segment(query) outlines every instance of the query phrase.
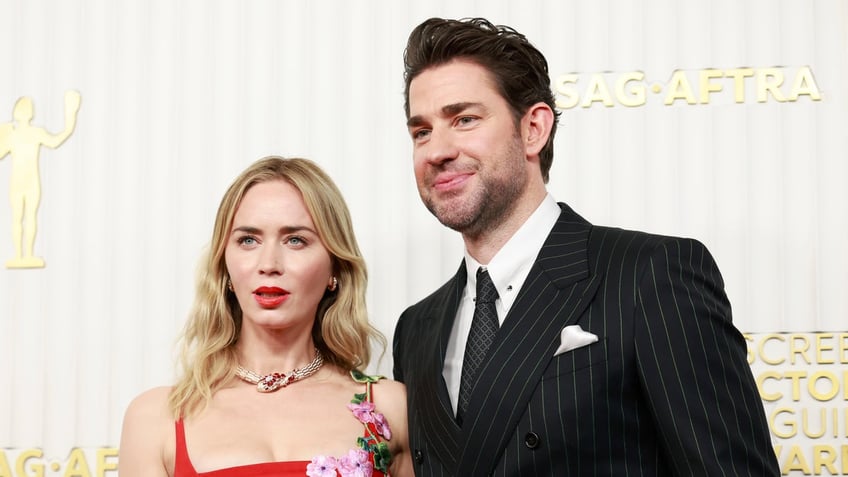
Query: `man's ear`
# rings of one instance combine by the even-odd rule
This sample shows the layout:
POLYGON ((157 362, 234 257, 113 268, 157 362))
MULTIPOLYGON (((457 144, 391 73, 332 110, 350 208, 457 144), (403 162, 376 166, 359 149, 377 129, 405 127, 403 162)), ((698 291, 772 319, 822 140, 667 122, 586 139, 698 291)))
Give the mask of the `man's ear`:
POLYGON ((524 115, 521 122, 521 131, 525 149, 526 156, 538 156, 541 150, 547 142, 550 135, 554 119, 554 113, 546 103, 540 102, 531 106, 524 115))

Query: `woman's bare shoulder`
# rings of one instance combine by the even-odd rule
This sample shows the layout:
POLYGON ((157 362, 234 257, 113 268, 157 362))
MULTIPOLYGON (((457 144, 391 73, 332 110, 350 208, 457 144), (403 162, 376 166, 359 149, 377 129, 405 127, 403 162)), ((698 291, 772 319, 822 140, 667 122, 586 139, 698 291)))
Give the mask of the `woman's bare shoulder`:
POLYGON ((385 378, 374 383, 372 390, 373 399, 378 409, 385 414, 400 417, 405 421, 406 417, 406 388, 403 383, 385 378))
POLYGON ((173 432, 174 416, 168 403, 169 396, 172 388, 163 386, 150 389, 141 393, 132 400, 126 408, 123 425, 123 434, 130 433, 148 434, 152 432, 164 436, 173 432))
POLYGON ((130 403, 127 408, 127 415, 140 416, 145 416, 149 418, 159 417, 160 418, 164 417, 173 418, 169 409, 168 400, 172 387, 168 386, 160 386, 145 391, 136 396, 130 403))
POLYGON ((378 381, 375 384, 380 393, 386 394, 388 396, 396 397, 400 396, 405 398, 406 394, 406 388, 404 384, 398 381, 393 380, 388 378, 383 378, 378 381))
POLYGON ((165 476, 169 475, 168 469, 173 468, 174 430, 174 417, 169 409, 168 400, 171 387, 156 387, 141 393, 130 402, 125 412, 121 435, 120 454, 120 473, 130 477, 165 476))
POLYGON ((389 379, 382 379, 373 385, 372 392, 376 408, 385 416, 392 430, 392 435, 389 441, 392 453, 391 475, 400 476, 412 476, 413 472, 409 449, 407 419, 406 387, 403 383, 389 379))

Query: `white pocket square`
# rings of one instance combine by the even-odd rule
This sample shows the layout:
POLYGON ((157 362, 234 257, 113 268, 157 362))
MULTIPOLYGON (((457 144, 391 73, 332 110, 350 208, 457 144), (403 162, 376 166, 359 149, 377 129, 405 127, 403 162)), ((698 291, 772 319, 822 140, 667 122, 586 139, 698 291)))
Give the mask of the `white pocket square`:
POLYGON ((565 326, 561 333, 561 341, 560 345, 556 351, 554 356, 594 343, 598 341, 598 336, 584 330, 578 325, 565 326))

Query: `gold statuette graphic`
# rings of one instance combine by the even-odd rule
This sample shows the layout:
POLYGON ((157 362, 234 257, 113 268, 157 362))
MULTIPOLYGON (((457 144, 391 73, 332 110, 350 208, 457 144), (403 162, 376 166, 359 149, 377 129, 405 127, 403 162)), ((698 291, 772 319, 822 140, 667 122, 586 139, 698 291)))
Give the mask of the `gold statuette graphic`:
POLYGON ((13 122, 0 123, 0 161, 8 154, 11 156, 11 168, 9 195, 12 212, 12 236, 15 249, 15 257, 5 262, 6 268, 41 268, 45 266, 44 260, 33 255, 37 226, 37 213, 41 197, 41 189, 39 167, 39 155, 41 146, 57 149, 72 133, 76 124, 76 117, 80 106, 81 96, 77 91, 66 91, 65 96, 65 128, 61 133, 51 134, 43 128, 31 125, 34 114, 33 101, 28 97, 21 97, 16 103, 13 110, 13 122))

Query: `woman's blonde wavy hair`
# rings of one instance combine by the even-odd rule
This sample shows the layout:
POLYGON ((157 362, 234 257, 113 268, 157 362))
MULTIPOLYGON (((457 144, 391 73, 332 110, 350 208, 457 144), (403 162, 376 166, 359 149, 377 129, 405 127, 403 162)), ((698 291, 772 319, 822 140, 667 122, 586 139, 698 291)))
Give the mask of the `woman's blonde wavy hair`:
POLYGON ((306 159, 269 156, 255 162, 239 175, 227 190, 219 206, 209 249, 199 263, 195 299, 181 339, 180 365, 182 374, 170 394, 169 405, 175 417, 187 417, 200 411, 216 391, 233 378, 237 362, 235 346, 239 339, 242 321, 242 312, 236 297, 227 287, 228 276, 224 253, 236 211, 247 191, 258 183, 279 180, 288 182, 300 191, 323 244, 331 256, 334 273, 339 279, 336 291, 327 291, 319 304, 312 332, 313 341, 327 361, 346 371, 363 368, 371 360, 370 346, 372 338, 385 348, 385 337, 368 322, 366 306, 367 271, 356 240, 348 208, 338 188, 329 176, 315 163, 306 159))

